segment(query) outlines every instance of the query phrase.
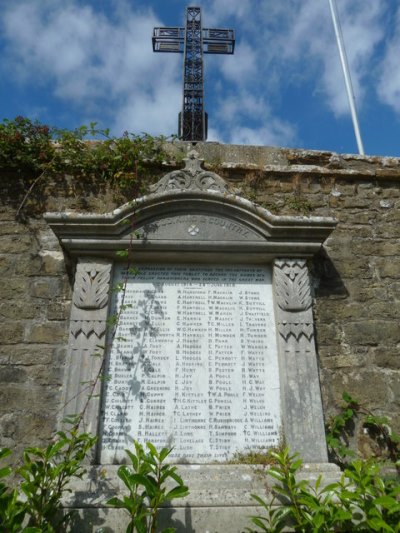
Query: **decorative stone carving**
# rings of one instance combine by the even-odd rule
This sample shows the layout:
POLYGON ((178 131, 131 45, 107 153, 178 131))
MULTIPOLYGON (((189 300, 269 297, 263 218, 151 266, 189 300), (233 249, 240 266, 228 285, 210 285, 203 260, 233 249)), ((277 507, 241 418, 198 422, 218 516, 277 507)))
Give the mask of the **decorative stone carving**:
POLYGON ((313 336, 313 323, 283 321, 278 323, 278 331, 285 341, 289 340, 290 336, 294 337, 296 341, 299 341, 302 336, 305 336, 310 342, 313 336))
POLYGON ((277 302, 280 308, 285 311, 294 312, 304 311, 311 307, 311 298, 309 281, 308 276, 308 272, 305 260, 299 259, 284 259, 275 262, 276 290, 277 302))
POLYGON ((184 159, 185 163, 185 168, 181 170, 171 172, 159 180, 156 184, 151 187, 152 193, 161 193, 173 190, 184 190, 208 192, 215 192, 224 193, 228 191, 225 181, 215 173, 202 169, 201 166, 204 160, 198 158, 198 154, 194 149, 188 153, 188 157, 184 159))
POLYGON ((77 285, 75 289, 73 300, 74 305, 79 308, 88 310, 95 309, 100 309, 106 306, 108 301, 108 290, 110 278, 111 266, 108 264, 104 265, 96 263, 90 264, 78 264, 76 274, 77 285))
MULTIPOLYGON (((105 334, 106 328, 106 318, 111 269, 111 263, 91 262, 84 263, 80 262, 77 266, 73 299, 73 305, 71 313, 71 322, 70 331, 72 336, 76 339, 83 337, 88 340, 93 334, 98 340, 105 334)), ((81 344, 80 349, 85 348, 81 344)), ((93 346, 93 341, 89 343, 93 346)))
POLYGON ((314 328, 309 275, 306 260, 299 258, 279 258, 274 261, 275 316, 277 324, 281 374, 284 378, 284 382, 282 398, 282 409, 284 424, 284 434, 291 448, 310 460, 315 461, 317 457, 320 462, 327 462, 327 451, 324 436, 324 425, 318 375, 317 359, 314 338, 314 328))
POLYGON ((310 310, 312 302, 310 290, 310 286, 306 261, 302 259, 281 259, 275 261, 274 275, 275 279, 275 287, 276 301, 278 306, 281 310, 278 318, 278 330, 281 336, 287 341, 292 335, 297 342, 303 336, 310 342, 313 336, 313 326, 312 313, 306 311, 310 310))
POLYGON ((103 358, 106 339, 108 304, 110 286, 112 262, 100 259, 80 258, 76 270, 70 322, 70 335, 66 382, 67 383, 62 400, 64 407, 63 417, 79 413, 84 413, 83 423, 86 430, 93 433, 97 430, 97 419, 99 408, 99 401, 98 396, 101 390, 101 382, 99 378, 103 368, 103 358), (88 403, 88 395, 94 396, 88 403))

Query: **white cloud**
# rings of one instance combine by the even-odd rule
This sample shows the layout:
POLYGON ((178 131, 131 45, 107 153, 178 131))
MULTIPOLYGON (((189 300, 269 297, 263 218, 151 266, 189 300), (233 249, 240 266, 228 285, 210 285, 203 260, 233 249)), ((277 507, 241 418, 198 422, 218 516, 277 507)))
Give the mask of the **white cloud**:
POLYGON ((395 112, 400 114, 400 72, 399 68, 400 48, 400 6, 397 11, 395 25, 393 34, 387 44, 380 74, 378 86, 378 95, 383 102, 393 108, 395 112))
MULTIPOLYGON (((316 90, 325 96, 327 104, 337 116, 349 113, 347 97, 336 42, 334 35, 328 1, 320 2, 313 0, 296 0, 293 4, 292 12, 285 22, 285 29, 277 36, 275 58, 276 62, 280 53, 282 63, 287 62, 288 72, 301 72, 308 77, 314 76, 316 90)), ((342 0, 337 2, 340 19, 352 81, 359 106, 361 106, 365 90, 363 80, 370 72, 375 48, 385 35, 382 17, 385 11, 385 0, 342 0)))
POLYGON ((119 8, 113 20, 87 6, 72 1, 68 3, 57 0, 43 0, 37 2, 23 0, 8 4, 3 11, 3 33, 8 43, 10 76, 15 74, 22 83, 53 84, 55 96, 75 105, 89 108, 94 114, 96 109, 106 115, 109 109, 109 119, 115 120, 115 129, 122 126, 124 116, 129 118, 130 129, 168 133, 176 129, 176 116, 179 110, 179 104, 174 108, 175 119, 170 109, 179 100, 180 65, 176 58, 153 53, 151 43, 152 28, 161 24, 150 10, 134 11, 125 3, 117 2, 119 8), (164 102, 161 87, 164 92, 164 102))

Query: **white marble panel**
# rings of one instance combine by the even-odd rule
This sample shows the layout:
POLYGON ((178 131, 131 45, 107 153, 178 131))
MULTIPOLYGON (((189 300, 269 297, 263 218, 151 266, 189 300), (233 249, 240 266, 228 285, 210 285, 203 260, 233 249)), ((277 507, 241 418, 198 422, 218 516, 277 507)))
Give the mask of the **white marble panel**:
POLYGON ((156 447, 173 446, 170 458, 176 462, 204 463, 229 459, 237 452, 270 448, 279 442, 281 422, 278 360, 270 266, 246 266, 140 265, 137 274, 129 273, 124 265, 116 265, 113 284, 126 283, 126 290, 113 293, 112 314, 124 306, 110 352, 107 373, 108 377, 104 385, 101 437, 101 463, 121 462, 133 438, 142 442, 151 441, 156 447))

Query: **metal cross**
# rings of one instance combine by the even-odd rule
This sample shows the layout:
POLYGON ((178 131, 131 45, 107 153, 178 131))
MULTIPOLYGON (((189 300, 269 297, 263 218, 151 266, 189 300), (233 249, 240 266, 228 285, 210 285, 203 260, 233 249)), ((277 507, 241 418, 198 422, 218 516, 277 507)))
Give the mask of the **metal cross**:
POLYGON ((207 127, 208 117, 204 109, 204 91, 203 54, 234 54, 235 38, 234 30, 228 29, 214 29, 202 28, 201 17, 201 9, 197 7, 186 7, 186 27, 154 27, 152 42, 154 52, 169 52, 184 53, 183 74, 183 101, 182 110, 179 114, 179 138, 186 141, 205 141, 207 137, 207 127))

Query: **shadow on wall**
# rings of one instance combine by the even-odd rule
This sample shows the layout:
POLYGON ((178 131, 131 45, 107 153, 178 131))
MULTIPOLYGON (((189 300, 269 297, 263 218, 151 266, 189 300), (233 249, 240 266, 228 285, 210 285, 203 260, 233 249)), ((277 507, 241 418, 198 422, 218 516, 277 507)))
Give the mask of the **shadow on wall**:
MULTIPOLYGON (((125 533, 129 518, 128 514, 121 509, 113 509, 104 507, 98 508, 91 507, 91 508, 76 510, 72 518, 70 525, 70 529, 71 533, 125 533), (112 525, 104 525, 108 523, 112 525)), ((170 527, 175 528, 176 533, 195 533, 192 523, 192 511, 188 503, 184 510, 184 521, 173 517, 177 510, 173 508, 162 508, 159 512, 159 523, 156 531, 161 531, 165 528, 170 527)))
POLYGON ((349 293, 344 284, 339 273, 334 264, 328 255, 325 249, 321 248, 321 250, 314 256, 311 270, 312 282, 316 298, 330 297, 339 299, 348 297, 349 293))

